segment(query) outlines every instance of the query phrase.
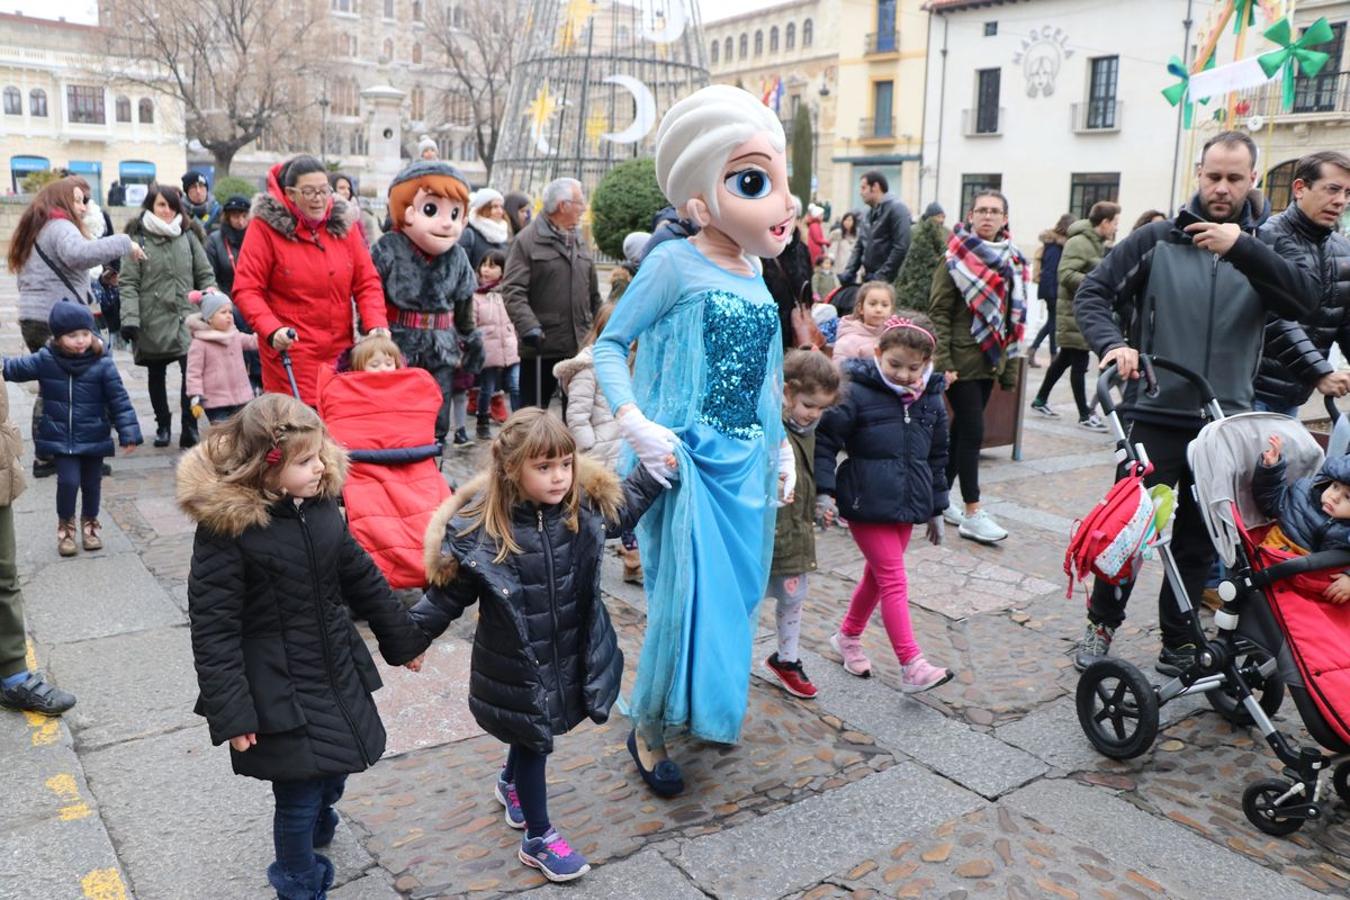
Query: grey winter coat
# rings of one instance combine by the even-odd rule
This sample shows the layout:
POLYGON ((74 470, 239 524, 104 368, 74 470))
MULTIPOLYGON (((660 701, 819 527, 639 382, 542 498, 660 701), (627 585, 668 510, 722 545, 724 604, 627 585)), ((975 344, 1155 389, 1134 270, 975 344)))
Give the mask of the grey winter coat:
POLYGON ((112 262, 131 252, 131 239, 125 235, 117 235, 91 240, 85 237, 74 223, 66 219, 51 219, 38 233, 36 243, 57 268, 55 272, 34 249, 17 277, 19 294, 19 319, 47 323, 52 305, 65 298, 87 302, 89 294, 89 269, 112 262), (74 298, 66 282, 82 293, 74 298))
POLYGON ((215 278, 204 248, 204 234, 195 222, 184 217, 188 224, 178 236, 170 238, 145 232, 139 217, 128 224, 127 233, 145 251, 147 258, 141 262, 128 255, 122 263, 120 282, 122 326, 140 329, 135 344, 135 361, 139 366, 157 360, 170 360, 186 356, 192 342, 185 320, 197 310, 187 297, 189 292, 216 286, 215 278))
POLYGON ((1329 457, 1316 475, 1298 479, 1291 484, 1286 482, 1286 463, 1283 458, 1273 466, 1258 463, 1252 482, 1253 494, 1263 514, 1277 520, 1281 529, 1289 539, 1310 552, 1350 548, 1350 521, 1332 518, 1323 511, 1321 505, 1323 490, 1333 481, 1350 484, 1350 456, 1329 457))
POLYGON ((544 214, 533 220, 518 234, 509 251, 504 278, 499 288, 518 336, 523 339, 535 329, 543 329, 543 341, 537 352, 525 354, 551 358, 568 358, 576 354, 590 328, 594 315, 601 303, 594 261, 584 240, 579 234, 574 236, 571 246, 544 214))

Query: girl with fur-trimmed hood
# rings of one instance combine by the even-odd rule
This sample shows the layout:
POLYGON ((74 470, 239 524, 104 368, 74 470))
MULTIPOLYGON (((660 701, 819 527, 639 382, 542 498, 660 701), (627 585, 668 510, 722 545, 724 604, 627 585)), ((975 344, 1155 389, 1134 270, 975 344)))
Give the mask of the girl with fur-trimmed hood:
POLYGON ((331 842, 339 818, 332 807, 342 795, 347 775, 369 768, 384 753, 386 736, 372 694, 383 683, 367 648, 351 618, 367 619, 387 663, 418 670, 428 641, 396 599, 373 562, 349 533, 336 503, 348 463, 314 411, 289 395, 265 394, 210 432, 205 441, 182 459, 177 476, 177 503, 197 523, 188 589, 191 636, 200 692, 195 711, 207 719, 212 744, 229 743, 235 773, 273 782, 275 860, 267 877, 281 899, 322 897, 333 881, 333 865, 314 850, 331 842))
POLYGON ((506 824, 525 831, 518 858, 554 881, 574 880, 590 869, 585 859, 557 834, 548 817, 544 767, 558 737, 586 719, 604 723, 619 691, 624 659, 599 590, 603 541, 631 529, 662 488, 642 466, 624 482, 600 464, 577 453, 575 440, 560 419, 532 406, 512 415, 491 446, 491 465, 441 506, 428 525, 425 553, 430 587, 411 615, 434 638, 476 601, 480 606, 471 665, 469 707, 480 727, 510 747, 505 766, 494 782, 494 796, 505 808, 506 824))

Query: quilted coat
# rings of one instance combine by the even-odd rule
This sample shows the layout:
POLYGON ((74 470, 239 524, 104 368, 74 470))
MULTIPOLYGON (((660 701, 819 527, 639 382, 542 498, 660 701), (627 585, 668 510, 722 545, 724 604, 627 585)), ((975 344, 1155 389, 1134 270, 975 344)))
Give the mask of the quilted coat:
POLYGON ((194 313, 187 322, 193 339, 188 354, 186 376, 186 388, 189 396, 202 396, 206 409, 213 409, 246 404, 253 399, 253 392, 244 355, 246 351, 257 351, 258 342, 256 334, 244 334, 232 325, 228 331, 218 331, 201 320, 200 314, 194 313))
POLYGON ((434 377, 420 368, 403 368, 388 372, 321 372, 319 378, 319 412, 334 439, 347 450, 352 463, 343 491, 350 531, 394 588, 424 587, 423 542, 429 519, 451 492, 436 463, 441 451, 435 440, 435 421, 443 400, 434 377))
POLYGON ((1299 479, 1291 484, 1286 483, 1286 464, 1282 459, 1273 466, 1257 465, 1252 484, 1253 495, 1262 511, 1279 522, 1281 529, 1289 539, 1309 551, 1350 548, 1350 522, 1331 518, 1321 509, 1322 494, 1328 483, 1335 481, 1350 484, 1350 455, 1327 458, 1317 475, 1299 479))
POLYGON ((483 367, 508 367, 520 362, 517 334, 509 317, 502 294, 496 290, 476 292, 474 296, 474 313, 477 327, 482 337, 485 357, 483 367))
POLYGON ((426 561, 430 588, 411 613, 429 635, 439 635, 475 601, 481 602, 471 661, 469 707, 479 725, 499 740, 541 753, 552 753, 554 736, 568 732, 586 718, 603 723, 618 695, 624 659, 601 595, 600 582, 603 541, 631 529, 661 489, 641 465, 623 482, 599 464, 579 454, 576 469, 583 496, 577 532, 568 529, 561 506, 540 507, 526 502, 512 511, 513 538, 523 552, 501 563, 494 562, 497 545, 478 528, 462 535, 470 523, 459 513, 486 487, 486 473, 467 483, 437 511, 427 530, 426 561))
POLYGON ((257 744, 244 752, 230 751, 235 773, 267 780, 305 779, 358 772, 372 765, 384 752, 386 735, 371 694, 383 684, 366 644, 354 627, 349 610, 369 622, 385 661, 399 666, 422 654, 429 642, 390 591, 375 565, 348 532, 336 502, 345 471, 345 459, 331 444, 322 453, 326 468, 319 495, 298 505, 288 498, 273 502, 255 490, 228 482, 210 458, 210 440, 184 455, 177 474, 177 503, 197 524, 188 587, 191 636, 200 692, 195 711, 207 719, 211 741, 217 745, 242 734, 257 733, 257 744))
POLYGON ((875 361, 868 359, 846 361, 841 369, 848 380, 843 401, 825 412, 817 429, 815 452, 816 491, 836 497, 839 515, 849 521, 923 524, 947 507, 948 499, 946 468, 948 448, 947 415, 943 399, 944 384, 940 371, 933 374, 923 395, 907 406, 883 380, 875 361), (847 452, 847 459, 835 466, 840 450, 847 452))
POLYGON ((603 392, 598 389, 594 367, 592 346, 585 347, 573 358, 560 362, 554 366, 553 372, 567 397, 566 422, 577 442, 577 449, 612 468, 616 465, 623 445, 621 432, 603 392))
POLYGON ((285 204, 283 191, 277 180, 281 163, 270 170, 267 190, 253 198, 252 216, 235 270, 233 300, 259 338, 264 390, 276 393, 290 393, 290 385, 279 355, 271 346, 270 338, 279 328, 292 327, 300 339, 289 350, 302 401, 315 406, 318 368, 332 365, 353 343, 353 296, 362 331, 388 326, 382 287, 363 238, 353 226, 358 214, 357 207, 335 198, 329 219, 317 235, 301 227, 285 204))
POLYGON ((113 456, 115 450, 110 434, 115 427, 121 446, 140 445, 142 437, 135 411, 111 356, 104 354, 100 345, 79 356, 66 356, 49 345, 30 355, 3 359, 4 380, 13 382, 38 381, 43 408, 34 443, 36 454, 43 458, 59 455, 113 456))
POLYGON ((127 233, 147 254, 145 261, 138 261, 129 254, 123 259, 119 284, 122 326, 140 328, 135 344, 135 359, 138 365, 153 360, 177 359, 188 354, 191 339, 185 321, 196 309, 188 299, 189 292, 215 286, 215 278, 204 248, 205 236, 196 222, 183 218, 188 223, 181 234, 172 238, 148 233, 138 217, 128 224, 127 233))

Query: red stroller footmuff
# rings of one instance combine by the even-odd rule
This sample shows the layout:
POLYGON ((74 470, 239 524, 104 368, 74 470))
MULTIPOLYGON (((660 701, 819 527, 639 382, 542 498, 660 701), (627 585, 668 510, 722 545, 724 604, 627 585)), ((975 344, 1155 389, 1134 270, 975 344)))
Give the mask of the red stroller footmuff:
POLYGON ((403 368, 388 372, 320 371, 318 388, 320 415, 335 440, 347 449, 352 463, 343 491, 350 531, 395 588, 424 587, 423 538, 431 515, 451 492, 435 463, 442 450, 434 438, 435 420, 443 401, 436 381, 425 369, 403 368))

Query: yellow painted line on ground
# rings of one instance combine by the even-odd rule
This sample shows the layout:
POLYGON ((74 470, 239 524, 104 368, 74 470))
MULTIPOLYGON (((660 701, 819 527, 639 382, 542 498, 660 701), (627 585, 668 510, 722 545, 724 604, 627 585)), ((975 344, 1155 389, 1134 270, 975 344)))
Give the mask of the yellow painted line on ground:
POLYGON ((127 893, 118 871, 114 868, 92 870, 81 879, 81 886, 83 890, 83 896, 89 900, 127 900, 127 893))
POLYGON ((49 778, 45 783, 47 788, 57 795, 60 800, 66 804, 58 810, 58 816, 61 821, 75 821, 88 817, 92 812, 87 804, 81 799, 76 781, 73 776, 67 773, 60 773, 49 778))
POLYGON ((31 740, 32 746, 45 746, 55 743, 59 738, 60 731, 59 720, 31 711, 24 711, 24 716, 32 731, 31 740))
POLYGON ((35 649, 31 639, 26 640, 26 652, 25 656, 27 669, 31 672, 36 671, 37 667, 35 649))

